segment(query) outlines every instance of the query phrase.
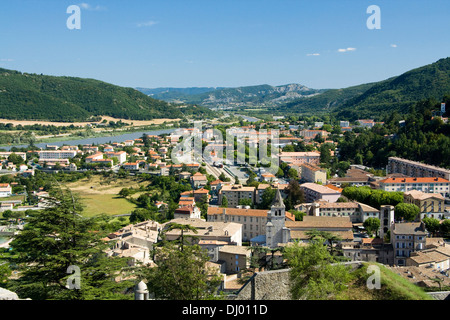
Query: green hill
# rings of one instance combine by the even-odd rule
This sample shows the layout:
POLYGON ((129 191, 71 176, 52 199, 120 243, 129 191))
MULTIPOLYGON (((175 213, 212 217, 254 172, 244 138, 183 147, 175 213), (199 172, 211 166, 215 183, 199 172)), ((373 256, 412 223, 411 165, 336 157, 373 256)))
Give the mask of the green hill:
POLYGON ((410 108, 418 102, 428 99, 442 100, 444 96, 450 94, 450 58, 445 58, 431 64, 411 70, 401 75, 379 82, 367 84, 340 89, 333 89, 312 97, 298 99, 278 107, 277 110, 288 113, 313 113, 330 112, 336 115, 336 118, 353 120, 365 118, 379 118, 393 111, 401 113, 408 113, 410 108))
POLYGON ((395 110, 401 113, 408 113, 411 106, 415 105, 417 102, 429 99, 442 100, 444 96, 450 94, 450 58, 446 58, 433 63, 407 72, 399 76, 378 83, 374 85, 364 93, 348 101, 337 110, 337 115, 343 117, 354 119, 372 117, 378 117, 384 113, 388 113, 395 110))
POLYGON ((91 79, 85 79, 73 77, 60 77, 23 73, 16 71, 0 69, 0 118, 27 120, 74 121, 84 121, 93 116, 108 116, 119 118, 137 120, 149 120, 159 118, 183 118, 183 110, 190 112, 202 112, 202 110, 181 109, 166 102, 154 99, 132 88, 126 88, 91 79))

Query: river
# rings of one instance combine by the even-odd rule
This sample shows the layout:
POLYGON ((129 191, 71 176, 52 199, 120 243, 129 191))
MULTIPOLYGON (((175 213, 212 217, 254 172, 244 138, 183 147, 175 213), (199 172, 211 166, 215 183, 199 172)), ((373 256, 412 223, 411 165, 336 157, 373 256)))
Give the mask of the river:
POLYGON ((256 122, 260 121, 260 119, 253 117, 241 115, 236 114, 235 116, 244 118, 246 120, 250 122, 256 122))
MULTIPOLYGON (((63 141, 54 142, 48 143, 40 143, 34 144, 39 148, 45 149, 47 144, 59 146, 66 145, 76 145, 93 144, 97 145, 102 144, 116 142, 123 142, 126 140, 133 140, 142 137, 144 134, 151 135, 169 134, 177 129, 162 129, 160 130, 148 131, 144 131, 129 133, 119 135, 100 137, 96 137, 74 140, 70 139, 63 141)), ((4 146, 0 147, 2 149, 9 151, 12 147, 23 148, 29 147, 26 145, 13 145, 11 146, 4 146)))

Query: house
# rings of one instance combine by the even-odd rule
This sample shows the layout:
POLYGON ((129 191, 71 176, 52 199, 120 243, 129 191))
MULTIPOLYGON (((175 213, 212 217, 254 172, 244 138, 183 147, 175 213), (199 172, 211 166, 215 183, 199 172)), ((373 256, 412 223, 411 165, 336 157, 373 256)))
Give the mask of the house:
POLYGON ((103 153, 99 152, 94 154, 93 154, 86 157, 85 160, 86 163, 92 163, 98 160, 102 160, 103 158, 103 153))
POLYGON ((201 188, 207 185, 208 180, 207 179, 206 175, 203 174, 199 172, 197 172, 192 176, 190 177, 192 186, 194 188, 201 188))
POLYGON ((394 265, 402 266, 406 266, 406 259, 410 257, 412 252, 419 251, 425 249, 427 234, 424 222, 414 222, 412 223, 394 223, 391 229, 391 242, 395 251, 394 260, 394 265))
POLYGON ((120 151, 116 152, 112 151, 109 151, 105 152, 106 157, 110 159, 115 158, 113 157, 117 158, 119 164, 121 164, 125 162, 127 158, 127 153, 124 151, 120 151))
POLYGON ((239 271, 247 269, 250 265, 250 260, 251 252, 248 247, 228 245, 223 245, 218 250, 218 262, 222 261, 226 263, 226 268, 225 273, 238 273, 239 271))
POLYGON ((10 184, 8 183, 1 183, 0 186, 0 197, 8 197, 12 195, 12 188, 10 184))
POLYGON ((192 191, 192 194, 196 202, 202 202, 205 198, 208 202, 211 197, 210 193, 209 195, 209 190, 202 188, 198 189, 196 189, 192 191))
POLYGON ((139 168, 139 163, 135 162, 131 162, 133 163, 123 163, 122 165, 123 169, 128 170, 138 170, 139 168))
POLYGON ((186 179, 186 180, 190 178, 191 177, 191 173, 186 171, 184 171, 180 173, 179 176, 180 179, 186 179))
POLYGON ((177 229, 166 231, 170 223, 189 225, 196 228, 197 233, 190 231, 184 231, 185 239, 197 243, 202 240, 212 241, 211 240, 223 241, 230 245, 235 245, 242 246, 242 225, 237 223, 229 222, 216 222, 204 221, 200 219, 186 218, 176 218, 178 219, 173 219, 163 224, 163 232, 165 232, 166 240, 171 241, 179 239, 181 235, 181 231, 177 229))
POLYGON ((412 266, 429 268, 433 269, 437 271, 442 271, 450 269, 450 247, 447 245, 443 245, 445 246, 420 251, 412 252, 410 256, 406 260, 406 266, 412 266))
POLYGON ((421 191, 416 190, 412 190, 404 193, 404 202, 414 204, 420 208, 420 218, 429 217, 441 219, 443 218, 443 214, 445 211, 445 198, 441 194, 437 193, 425 193, 421 191))
POLYGON ((151 256, 150 253, 154 245, 158 240, 158 235, 162 228, 160 224, 152 220, 148 220, 134 225, 129 225, 109 235, 103 240, 108 242, 111 241, 115 242, 112 248, 107 253, 108 255, 113 256, 125 257, 128 258, 128 266, 134 266, 139 262, 145 264, 152 264, 151 256))
POLYGON ((390 243, 384 243, 383 239, 377 238, 362 238, 361 242, 353 241, 348 241, 340 242, 337 247, 342 251, 344 257, 345 257, 351 261, 357 261, 376 262, 381 263, 387 265, 393 265, 394 257, 394 251, 390 243))
POLYGON ((290 231, 290 239, 293 240, 308 241, 309 239, 307 232, 312 230, 325 231, 335 235, 339 237, 344 241, 353 241, 354 238, 352 228, 353 226, 350 217, 337 217, 315 216, 304 216, 302 221, 286 221, 286 226, 290 231))
POLYGON ((278 180, 274 174, 270 173, 265 173, 261 174, 261 181, 264 182, 277 182, 278 180))
POLYGON ((177 208, 174 212, 174 219, 182 218, 189 219, 200 219, 201 217, 201 212, 199 208, 195 206, 183 206, 179 208, 177 208))
POLYGON ((124 143, 125 146, 133 146, 134 144, 134 140, 125 140, 124 143))

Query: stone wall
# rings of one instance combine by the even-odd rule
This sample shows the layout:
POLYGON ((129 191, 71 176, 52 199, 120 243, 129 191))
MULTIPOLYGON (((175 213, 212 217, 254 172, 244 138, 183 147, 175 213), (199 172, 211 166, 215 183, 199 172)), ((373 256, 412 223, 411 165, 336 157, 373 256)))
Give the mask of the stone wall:
MULTIPOLYGON (((279 270, 260 272, 255 273, 243 286, 235 295, 229 296, 230 299, 237 300, 291 300, 290 290, 289 271, 291 269, 283 269, 279 270)), ((353 270, 359 268, 361 265, 361 261, 351 262, 345 263, 345 265, 350 265, 353 270)))
POLYGON ((442 291, 440 292, 429 292, 428 294, 431 296, 436 300, 450 300, 450 291, 442 291))

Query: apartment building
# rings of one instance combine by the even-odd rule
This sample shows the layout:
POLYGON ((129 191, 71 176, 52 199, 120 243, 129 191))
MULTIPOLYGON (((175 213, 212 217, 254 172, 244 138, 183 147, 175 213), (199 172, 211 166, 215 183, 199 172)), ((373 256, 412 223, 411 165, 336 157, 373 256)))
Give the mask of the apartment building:
POLYGON ((334 217, 349 217, 352 223, 362 223, 368 218, 379 218, 379 210, 365 204, 357 202, 336 202, 316 201, 318 202, 311 203, 301 204, 295 207, 296 209, 306 213, 313 216, 334 217))
POLYGON ((20 156, 26 161, 26 153, 22 152, 0 152, 0 159, 3 158, 7 159, 11 154, 14 154, 20 156))
POLYGON ((326 170, 321 168, 318 166, 314 164, 307 163, 303 163, 300 167, 299 173, 302 181, 306 182, 319 183, 326 184, 327 180, 327 174, 326 170))
POLYGON ((307 129, 299 131, 299 135, 303 137, 305 140, 309 140, 314 139, 317 135, 321 135, 323 139, 324 138, 327 138, 329 134, 330 133, 324 130, 305 130, 307 129))
POLYGON ((450 180, 450 170, 418 162, 400 158, 396 157, 388 157, 387 173, 401 173, 407 176, 412 177, 438 177, 443 179, 450 180))
POLYGON ((288 163, 295 163, 298 165, 300 165, 304 163, 308 163, 318 165, 320 162, 320 153, 318 152, 281 152, 279 156, 280 161, 288 163))
POLYGON ((241 185, 224 185, 219 192, 219 203, 221 206, 224 196, 227 199, 229 208, 234 208, 238 206, 241 199, 246 199, 250 200, 252 204, 255 202, 255 187, 245 187, 241 185))
POLYGON ((40 161, 50 160, 59 159, 69 159, 74 157, 78 154, 76 150, 43 150, 38 152, 40 161))
POLYGON ((329 188, 325 186, 313 183, 304 183, 299 186, 304 191, 305 199, 306 203, 311 203, 319 200, 323 200, 329 202, 336 202, 341 195, 339 191, 329 188))
POLYGON ((438 193, 445 197, 449 197, 450 187, 450 181, 439 177, 408 177, 404 178, 402 177, 398 178, 396 177, 381 180, 378 182, 380 189, 387 191, 398 191, 405 192, 413 190, 417 190, 426 193, 438 193))

